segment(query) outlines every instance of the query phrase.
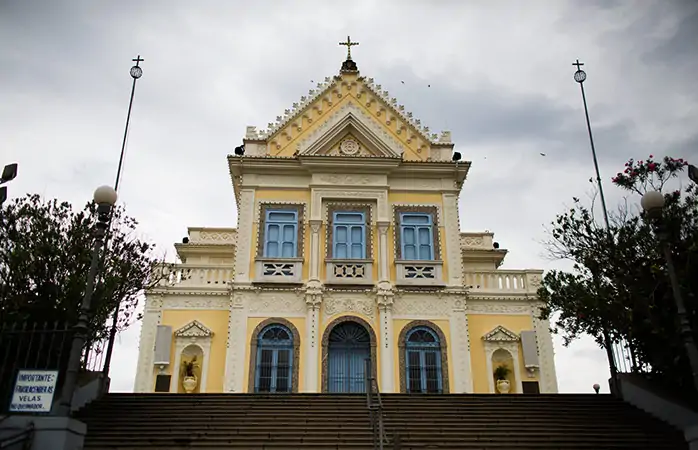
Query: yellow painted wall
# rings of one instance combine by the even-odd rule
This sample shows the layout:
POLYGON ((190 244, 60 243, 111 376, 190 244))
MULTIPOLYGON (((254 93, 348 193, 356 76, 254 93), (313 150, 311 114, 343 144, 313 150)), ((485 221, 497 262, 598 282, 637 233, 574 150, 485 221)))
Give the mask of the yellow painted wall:
MULTIPOLYGON (((197 320, 212 331, 211 353, 208 360, 209 365, 207 375, 206 392, 218 393, 223 392, 223 385, 225 373, 225 361, 229 314, 228 310, 163 310, 161 324, 172 326, 173 332, 186 325, 193 320, 197 320)), ((173 339, 170 359, 174 366, 175 356, 175 344, 173 339)), ((178 371, 182 368, 170 366, 170 375, 174 375, 174 370, 178 371)), ((154 388, 155 376, 152 383, 154 388)))
MULTIPOLYGON (((257 326, 267 318, 247 318, 247 329, 245 347, 244 369, 243 392, 248 392, 249 386, 250 362, 250 356, 252 334, 257 326)), ((303 353, 304 351, 305 327, 305 318, 295 318, 283 318, 295 326, 301 338, 300 340, 299 357, 299 365, 298 380, 299 392, 303 392, 305 390, 304 383, 304 361, 305 357, 303 353)))
MULTIPOLYGON (((471 351, 471 359, 473 378, 474 393, 489 393, 489 382, 488 377, 494 376, 490 373, 487 373, 486 358, 482 336, 489 332, 493 329, 500 325, 518 334, 522 331, 533 329, 531 317, 527 315, 488 315, 472 314, 468 316, 468 326, 470 335, 471 351)), ((523 354, 519 345, 519 355, 518 355, 520 366, 518 370, 522 381, 537 381, 537 378, 528 378, 523 365, 523 354)), ((512 383, 512 393, 516 389, 516 385, 512 383)))
POLYGON ((338 82, 334 92, 330 91, 324 96, 319 98, 312 104, 306 107, 303 115, 288 123, 269 138, 271 155, 278 156, 292 156, 295 151, 297 143, 313 132, 331 116, 333 112, 341 108, 346 103, 351 102, 358 106, 369 116, 407 149, 403 157, 407 160, 426 160, 430 154, 430 144, 427 140, 423 139, 413 126, 398 118, 396 114, 390 112, 391 107, 362 86, 362 81, 357 80, 355 75, 345 74, 341 76, 346 83, 338 82), (401 125, 407 127, 399 133, 397 128, 401 125))
MULTIPOLYGON (((394 357, 394 385, 397 392, 400 386, 400 379, 404 375, 400 373, 399 360, 399 352, 401 351, 399 347, 399 337, 402 330, 414 319, 397 319, 393 321, 394 357)), ((438 320, 429 320, 441 329, 446 339, 448 358, 449 392, 453 392, 453 357, 452 359, 453 350, 451 347, 450 324, 448 319, 442 319, 438 320)))
MULTIPOLYGON (((311 232, 307 223, 310 213, 310 203, 311 193, 309 189, 276 189, 258 188, 255 192, 255 202, 305 202, 305 209, 306 222, 304 228, 304 248, 303 252, 306 261, 309 261, 310 249, 310 236, 311 232)), ((259 217, 253 217, 253 230, 251 230, 251 236, 253 244, 250 250, 250 269, 251 278, 254 279, 255 275, 255 259, 257 255, 257 250, 259 235, 259 217)), ((302 264, 302 276, 305 281, 308 277, 309 271, 309 264, 302 264)))

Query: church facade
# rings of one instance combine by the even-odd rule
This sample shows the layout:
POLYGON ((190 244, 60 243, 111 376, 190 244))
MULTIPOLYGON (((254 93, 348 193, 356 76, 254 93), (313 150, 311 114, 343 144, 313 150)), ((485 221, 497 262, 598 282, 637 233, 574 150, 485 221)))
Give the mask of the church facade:
POLYGON ((494 242, 492 233, 460 231, 458 198, 471 165, 468 161, 456 161, 449 131, 433 134, 369 78, 362 77, 349 53, 338 76, 328 78, 263 131, 248 126, 244 143, 227 161, 238 206, 237 228, 189 228, 189 236, 175 246, 181 261, 160 285, 146 294, 135 385, 135 392, 229 392, 366 392, 366 370, 375 377, 381 392, 474 393, 557 393, 553 348, 548 322, 538 319, 541 303, 536 296, 542 270, 499 270, 507 251, 494 242))

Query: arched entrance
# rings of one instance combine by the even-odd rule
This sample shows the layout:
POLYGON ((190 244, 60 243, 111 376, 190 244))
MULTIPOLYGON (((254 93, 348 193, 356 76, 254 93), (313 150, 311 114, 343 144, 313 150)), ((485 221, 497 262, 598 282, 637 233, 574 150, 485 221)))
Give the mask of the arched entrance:
MULTIPOLYGON (((349 317, 338 319, 329 325, 323 337, 323 391, 333 393, 366 393, 365 370, 365 362, 368 358, 375 362, 375 336, 369 324, 358 318, 349 317)), ((372 371, 375 377, 375 363, 372 363, 372 371)))

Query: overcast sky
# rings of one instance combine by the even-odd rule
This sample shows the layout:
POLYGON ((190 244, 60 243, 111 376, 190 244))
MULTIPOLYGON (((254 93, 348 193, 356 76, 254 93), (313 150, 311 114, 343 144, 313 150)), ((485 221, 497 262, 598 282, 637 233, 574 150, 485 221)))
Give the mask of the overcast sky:
MULTIPOLYGON (((544 258, 544 227, 577 196, 586 198, 593 169, 579 87, 573 80, 572 62, 579 57, 588 73, 586 91, 602 175, 606 183, 629 158, 668 155, 698 161, 698 51, 698 3, 694 0, 475 1, 247 1, 64 1, 0 0, 0 163, 19 162, 19 177, 8 186, 11 198, 33 192, 83 205, 97 185, 114 183, 131 84, 130 60, 140 53, 144 74, 138 83, 120 195, 129 213, 140 221, 142 232, 170 254, 189 226, 236 226, 234 197, 225 158, 242 139, 247 124, 263 128, 326 76, 337 74, 346 50, 336 44, 348 35, 361 43, 351 51, 363 76, 372 77, 433 130, 451 129, 456 147, 473 166, 460 198, 462 229, 469 231, 492 230, 503 247, 510 250, 503 268, 565 268, 569 265, 544 258)), ((561 392, 589 392, 596 381, 607 391, 608 370, 604 352, 586 338, 565 349, 556 338, 556 364, 561 392)), ((112 366, 113 390, 131 391, 135 374, 139 324, 121 335, 112 366)), ((609 210, 621 200, 624 193, 607 183, 609 210)))

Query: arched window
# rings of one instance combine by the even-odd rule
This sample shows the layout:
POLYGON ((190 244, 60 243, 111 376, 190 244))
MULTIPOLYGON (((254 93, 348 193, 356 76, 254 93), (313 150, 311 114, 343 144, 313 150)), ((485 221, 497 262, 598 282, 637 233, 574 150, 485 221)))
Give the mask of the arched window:
POLYGON ((406 387, 408 393, 443 393, 442 378, 442 367, 440 343, 438 336, 434 331, 427 327, 416 327, 409 331, 406 337, 405 349, 406 353, 406 387))
POLYGON ((284 326, 278 324, 274 324, 266 327, 259 333, 256 360, 255 392, 283 393, 292 391, 293 338, 290 330, 284 326))

